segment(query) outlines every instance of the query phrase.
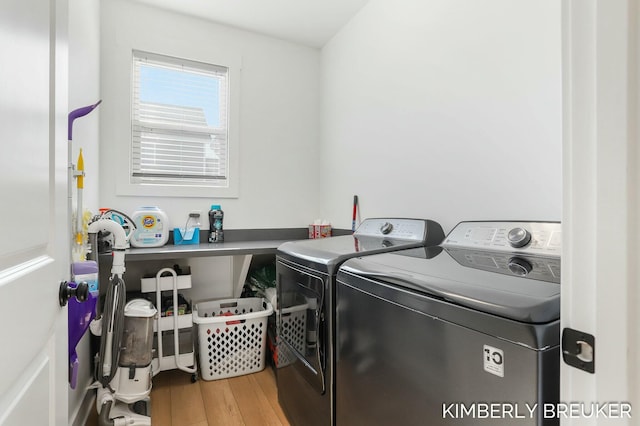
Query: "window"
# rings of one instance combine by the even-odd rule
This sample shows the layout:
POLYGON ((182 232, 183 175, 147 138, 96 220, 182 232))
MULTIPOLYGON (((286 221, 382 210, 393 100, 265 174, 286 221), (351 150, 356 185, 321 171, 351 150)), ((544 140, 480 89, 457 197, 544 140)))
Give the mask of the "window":
POLYGON ((229 71, 227 67, 207 64, 137 51, 133 51, 132 115, 131 128, 131 161, 130 176, 132 184, 214 187, 229 187, 229 131, 228 127, 229 71))

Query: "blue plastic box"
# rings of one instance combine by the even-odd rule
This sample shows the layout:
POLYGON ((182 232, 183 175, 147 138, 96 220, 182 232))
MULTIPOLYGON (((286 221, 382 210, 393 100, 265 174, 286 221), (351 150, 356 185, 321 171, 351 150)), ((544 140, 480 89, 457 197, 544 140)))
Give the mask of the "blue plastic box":
POLYGON ((199 244, 200 240, 200 227, 186 229, 186 233, 184 228, 174 228, 174 245, 180 245, 199 244))

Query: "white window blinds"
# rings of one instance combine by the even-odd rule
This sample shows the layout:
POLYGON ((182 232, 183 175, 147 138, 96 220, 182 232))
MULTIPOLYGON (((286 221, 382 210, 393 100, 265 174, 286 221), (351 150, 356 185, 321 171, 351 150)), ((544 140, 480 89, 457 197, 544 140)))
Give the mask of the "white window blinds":
POLYGON ((180 185, 215 186, 228 186, 228 150, 228 68, 158 55, 134 51, 133 60, 131 182, 180 185))

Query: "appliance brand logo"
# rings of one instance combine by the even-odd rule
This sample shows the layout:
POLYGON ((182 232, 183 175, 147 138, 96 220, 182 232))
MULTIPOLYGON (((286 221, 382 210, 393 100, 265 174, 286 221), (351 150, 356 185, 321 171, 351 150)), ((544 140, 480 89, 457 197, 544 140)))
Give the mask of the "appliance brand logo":
POLYGON ((483 355, 484 369, 485 371, 500 377, 504 377, 504 352, 500 349, 487 345, 483 345, 483 355))
POLYGON ((156 219, 155 221, 155 217, 151 216, 144 216, 142 219, 142 224, 144 228, 151 228, 155 225, 156 219))

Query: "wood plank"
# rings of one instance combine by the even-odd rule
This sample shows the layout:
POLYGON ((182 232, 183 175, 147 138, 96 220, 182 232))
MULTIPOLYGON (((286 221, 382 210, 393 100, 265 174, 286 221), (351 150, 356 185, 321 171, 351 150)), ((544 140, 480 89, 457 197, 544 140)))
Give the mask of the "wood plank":
POLYGON ((157 386, 154 381, 151 394, 151 418, 153 426, 172 426, 171 405, 171 385, 157 386))
MULTIPOLYGON (((157 426, 234 426, 290 425, 287 420, 277 400, 277 386, 273 370, 267 366, 263 371, 249 375, 220 380, 210 381, 199 380, 195 385, 190 382, 190 375, 178 370, 171 370, 160 373, 154 377, 151 395, 152 425, 157 426), (185 413, 190 410, 194 413, 185 413), (174 408, 179 413, 174 413, 174 408)), ((87 425, 97 425, 97 415, 94 410, 87 425)))
POLYGON ((172 383, 170 388, 171 392, 171 413, 172 425, 180 425, 189 426, 205 422, 206 424, 207 419, 200 387, 198 382, 194 383, 190 383, 190 375, 183 372, 178 372, 182 374, 173 378, 176 382, 172 383))
POLYGON ((86 422, 86 426, 98 426, 98 417, 97 410, 95 406, 95 401, 92 405, 92 407, 86 422))
POLYGON ((264 393, 282 424, 288 426, 289 423, 278 401, 277 386, 275 374, 272 368, 269 366, 260 372, 254 374, 254 377, 264 393))
POLYGON ((206 413, 209 426, 245 426, 243 418, 231 388, 228 380, 221 380, 207 381, 201 380, 200 385, 206 413))
POLYGON ((235 378, 229 382, 241 412, 244 421, 247 426, 261 426, 265 425, 282 426, 282 424, 262 390, 253 375, 246 375, 235 378))

